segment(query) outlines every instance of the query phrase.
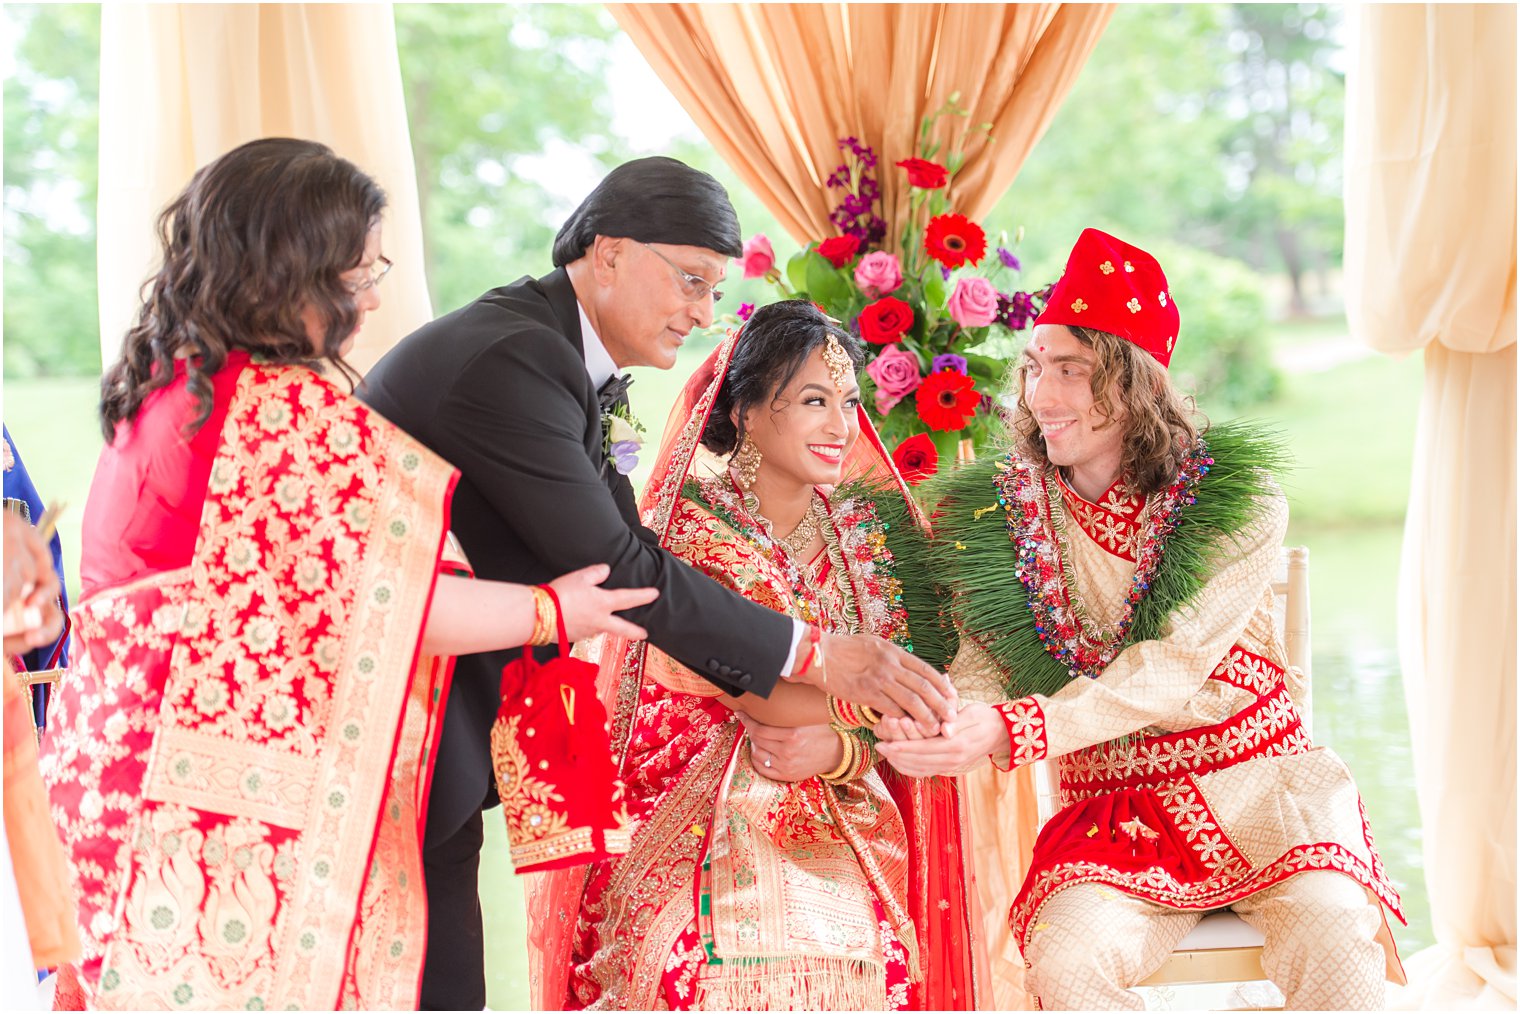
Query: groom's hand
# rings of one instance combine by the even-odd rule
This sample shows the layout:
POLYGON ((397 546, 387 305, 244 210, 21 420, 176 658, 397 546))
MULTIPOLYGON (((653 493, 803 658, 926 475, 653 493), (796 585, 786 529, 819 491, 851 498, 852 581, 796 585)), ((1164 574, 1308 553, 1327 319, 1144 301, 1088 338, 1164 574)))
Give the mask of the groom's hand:
POLYGON ((855 704, 871 707, 885 716, 910 716, 929 734, 938 731, 941 723, 953 720, 958 709, 956 693, 948 677, 890 642, 869 634, 846 635, 824 634, 822 640, 823 666, 811 665, 798 679, 855 704))
POLYGON ((902 774, 912 777, 963 774, 993 759, 1005 767, 1009 761, 1010 746, 1007 728, 1000 713, 987 703, 971 702, 961 711, 957 732, 926 738, 912 738, 909 730, 881 729, 882 733, 906 736, 910 738, 878 738, 877 751, 902 774))

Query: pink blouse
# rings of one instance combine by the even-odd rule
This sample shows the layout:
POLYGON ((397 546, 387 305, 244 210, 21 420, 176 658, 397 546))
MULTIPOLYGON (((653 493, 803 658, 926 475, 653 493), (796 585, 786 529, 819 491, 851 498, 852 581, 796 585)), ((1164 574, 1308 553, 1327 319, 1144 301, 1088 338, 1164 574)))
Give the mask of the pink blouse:
POLYGON ((210 417, 187 439, 183 428, 198 412, 198 401, 188 392, 185 361, 176 361, 174 381, 148 396, 134 421, 118 423, 114 440, 102 450, 84 511, 80 571, 82 596, 191 563, 211 468, 220 443, 221 431, 239 376, 250 360, 249 352, 232 351, 222 369, 212 376, 213 408, 210 417))

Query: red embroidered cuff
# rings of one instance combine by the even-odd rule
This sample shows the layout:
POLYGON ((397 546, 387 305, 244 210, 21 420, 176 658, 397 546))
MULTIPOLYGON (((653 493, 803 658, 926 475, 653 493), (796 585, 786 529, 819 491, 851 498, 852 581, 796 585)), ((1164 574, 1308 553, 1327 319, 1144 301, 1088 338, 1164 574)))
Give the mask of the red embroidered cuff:
POLYGON ((1003 719, 1008 731, 1010 748, 1010 764, 1005 767, 994 759, 993 764, 1001 770, 1009 770, 1044 759, 1048 753, 1045 718, 1041 707, 1033 697, 1027 697, 995 706, 1003 719))

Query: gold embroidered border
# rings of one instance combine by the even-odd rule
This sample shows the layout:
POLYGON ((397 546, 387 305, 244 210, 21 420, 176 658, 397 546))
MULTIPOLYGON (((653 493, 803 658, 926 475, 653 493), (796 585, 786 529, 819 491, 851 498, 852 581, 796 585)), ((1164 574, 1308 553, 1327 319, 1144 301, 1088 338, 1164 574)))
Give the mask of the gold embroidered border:
POLYGON ((230 812, 229 800, 238 800, 235 813, 290 829, 302 828, 311 790, 310 763, 285 751, 174 727, 163 729, 156 738, 153 762, 145 779, 154 788, 154 798, 209 812, 230 812))

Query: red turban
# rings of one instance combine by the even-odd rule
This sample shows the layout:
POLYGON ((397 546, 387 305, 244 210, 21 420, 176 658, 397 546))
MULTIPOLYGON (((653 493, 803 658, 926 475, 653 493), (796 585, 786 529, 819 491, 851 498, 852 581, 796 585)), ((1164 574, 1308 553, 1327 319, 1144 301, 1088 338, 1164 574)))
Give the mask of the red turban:
POLYGON ((1045 308, 1034 323, 1079 326, 1110 333, 1131 341, 1152 355, 1163 367, 1168 366, 1179 331, 1179 314, 1160 264, 1150 254, 1097 229, 1084 229, 1069 257, 1064 274, 1055 286, 1045 308))

